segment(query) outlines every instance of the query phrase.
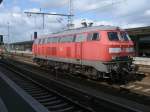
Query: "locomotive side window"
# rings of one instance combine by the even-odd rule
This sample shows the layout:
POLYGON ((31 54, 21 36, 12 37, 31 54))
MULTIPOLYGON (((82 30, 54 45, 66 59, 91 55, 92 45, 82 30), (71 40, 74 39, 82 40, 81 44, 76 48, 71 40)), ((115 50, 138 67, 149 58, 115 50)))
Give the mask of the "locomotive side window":
POLYGON ((119 40, 118 33, 116 32, 108 32, 108 36, 109 40, 114 41, 118 41, 119 40))
POLYGON ((43 41, 40 43, 44 44, 45 42, 45 38, 41 40, 43 41))
POLYGON ((45 38, 44 44, 47 44, 47 38, 45 38))
POLYGON ((48 43, 52 42, 52 38, 50 36, 47 41, 47 43, 48 43))
POLYGON ((100 40, 99 35, 99 33, 90 33, 88 36, 88 40, 91 41, 96 41, 100 40))
POLYGON ((49 43, 48 42, 48 38, 45 38, 45 44, 49 43))
POLYGON ((53 43, 57 43, 59 39, 58 37, 53 37, 52 40, 53 43))
POLYGON ((47 39, 47 43, 57 43, 59 39, 58 37, 50 37, 47 39))
POLYGON ((87 37, 85 34, 77 34, 76 37, 75 42, 81 42, 86 41, 87 37))
POLYGON ((41 44, 42 40, 43 39, 39 39, 38 44, 41 44))
POLYGON ((66 37, 62 37, 60 40, 60 42, 73 42, 74 38, 74 36, 64 36, 66 37))
POLYGON ((40 42, 40 44, 43 44, 43 39, 41 39, 40 42))

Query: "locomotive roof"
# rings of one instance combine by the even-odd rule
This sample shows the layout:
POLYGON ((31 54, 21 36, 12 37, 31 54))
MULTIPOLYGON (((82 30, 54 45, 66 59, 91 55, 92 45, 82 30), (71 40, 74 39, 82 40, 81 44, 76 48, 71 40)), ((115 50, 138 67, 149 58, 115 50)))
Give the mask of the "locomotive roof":
POLYGON ((77 33, 90 31, 95 30, 115 30, 119 28, 120 27, 112 26, 106 26, 103 25, 99 26, 87 27, 83 27, 74 29, 66 30, 61 32, 55 33, 53 34, 63 34, 66 33, 64 34, 69 33, 77 33))
POLYGON ((87 27, 83 27, 79 28, 66 30, 59 32, 54 33, 47 35, 46 35, 43 37, 47 36, 51 36, 49 37, 54 36, 63 35, 68 34, 79 33, 91 31, 102 30, 115 30, 119 28, 120 30, 120 28, 115 26, 111 26, 107 25, 108 26, 105 25, 101 25, 99 26, 87 27))

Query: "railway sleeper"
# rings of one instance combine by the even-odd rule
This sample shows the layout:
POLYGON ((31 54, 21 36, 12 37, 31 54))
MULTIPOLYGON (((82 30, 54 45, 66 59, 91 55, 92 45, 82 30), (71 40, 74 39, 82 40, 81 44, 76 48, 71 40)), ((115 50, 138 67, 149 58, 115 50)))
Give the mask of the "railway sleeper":
POLYGON ((57 97, 53 96, 54 97, 50 97, 46 99, 39 99, 38 101, 42 103, 48 102, 58 99, 57 97))
POLYGON ((41 103, 45 106, 55 105, 63 102, 62 101, 62 100, 58 99, 53 101, 41 103))
POLYGON ((37 86, 30 83, 28 83, 16 82, 20 85, 26 87, 37 87, 37 86))
POLYGON ((25 90, 38 89, 40 88, 38 86, 30 87, 24 86, 23 89, 25 90))
POLYGON ((50 97, 51 97, 53 96, 49 94, 47 95, 46 95, 35 97, 37 100, 46 99, 50 97))
POLYGON ((51 112, 57 112, 55 111, 60 112, 74 112, 75 110, 76 109, 72 106, 70 107, 61 109, 55 110, 51 110, 50 108, 51 112))
POLYGON ((64 108, 70 106, 66 103, 61 103, 61 104, 49 106, 48 108, 54 109, 57 108, 64 108))
POLYGON ((43 92, 45 93, 35 93, 33 94, 34 93, 30 94, 34 97, 44 96, 50 94, 47 92, 43 92))
POLYGON ((40 91, 42 89, 38 88, 26 88, 28 89, 23 89, 28 92, 35 91, 40 91))
POLYGON ((30 91, 27 91, 31 94, 37 94, 44 93, 46 91, 39 89, 41 90, 37 90, 37 91, 31 89, 30 91))

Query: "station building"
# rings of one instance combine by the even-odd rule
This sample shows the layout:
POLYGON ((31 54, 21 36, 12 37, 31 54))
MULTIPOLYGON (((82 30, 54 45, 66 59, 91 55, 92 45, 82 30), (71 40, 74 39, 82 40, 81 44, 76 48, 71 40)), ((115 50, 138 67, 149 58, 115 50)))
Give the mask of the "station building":
POLYGON ((17 51, 27 51, 31 52, 32 50, 32 48, 33 40, 29 41, 17 42, 9 44, 10 50, 17 51))
POLYGON ((142 27, 136 28, 126 29, 131 38, 134 42, 135 44, 135 48, 136 56, 141 57, 150 57, 150 26, 146 26, 148 27, 142 27))

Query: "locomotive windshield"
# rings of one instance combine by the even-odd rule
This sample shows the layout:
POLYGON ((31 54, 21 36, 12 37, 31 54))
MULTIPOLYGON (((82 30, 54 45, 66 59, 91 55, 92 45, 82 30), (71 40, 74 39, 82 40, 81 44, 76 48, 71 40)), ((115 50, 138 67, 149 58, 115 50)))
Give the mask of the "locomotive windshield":
POLYGON ((125 32, 121 32, 121 35, 120 33, 122 40, 127 41, 131 40, 130 39, 129 35, 125 32))
POLYGON ((116 32, 108 32, 108 36, 109 40, 114 41, 118 41, 119 39, 118 33, 116 32))
POLYGON ((110 41, 119 41, 119 40, 123 41, 127 41, 131 40, 128 34, 125 32, 117 33, 119 32, 108 32, 108 37, 110 41))

